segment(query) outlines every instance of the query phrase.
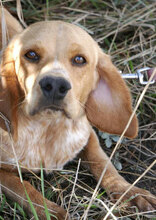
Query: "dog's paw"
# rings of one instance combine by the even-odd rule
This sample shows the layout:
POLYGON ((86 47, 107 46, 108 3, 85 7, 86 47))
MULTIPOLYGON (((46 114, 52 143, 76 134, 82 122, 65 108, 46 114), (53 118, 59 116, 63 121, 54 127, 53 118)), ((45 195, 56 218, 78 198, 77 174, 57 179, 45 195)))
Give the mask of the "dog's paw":
MULTIPOLYGON (((136 187, 132 187, 126 194, 122 199, 121 203, 128 207, 137 207, 139 211, 143 212, 156 211, 156 197, 149 192, 149 191, 136 187)), ((110 193, 110 196, 113 202, 116 202, 127 190, 131 185, 130 184, 126 184, 126 186, 122 186, 122 183, 121 185, 117 187, 114 191, 115 192, 110 193)))
MULTIPOLYGON (((50 201, 46 199, 45 198, 46 206, 47 206, 50 217, 51 220, 63 220, 67 219, 65 220, 70 220, 70 218, 66 211, 61 207, 57 205, 57 204, 50 201)), ((36 210, 39 217, 39 219, 46 220, 47 218, 45 211, 45 208, 44 207, 40 208, 42 207, 36 207, 36 210)))

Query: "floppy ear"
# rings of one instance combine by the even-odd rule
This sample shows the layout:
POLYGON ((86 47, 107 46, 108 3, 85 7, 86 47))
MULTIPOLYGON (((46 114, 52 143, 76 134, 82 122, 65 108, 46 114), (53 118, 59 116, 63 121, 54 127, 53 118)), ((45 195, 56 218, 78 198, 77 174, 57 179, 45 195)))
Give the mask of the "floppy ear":
POLYGON ((8 131, 7 127, 6 126, 5 121, 2 117, 3 115, 10 121, 11 125, 11 132, 16 138, 17 134, 17 122, 18 106, 24 97, 24 95, 23 91, 20 86, 15 70, 15 62, 13 58, 13 50, 12 46, 8 46, 3 55, 1 67, 0 84, 0 127, 5 130, 8 131))
MULTIPOLYGON (((11 123, 11 131, 14 136, 16 136, 17 126, 17 107, 20 100, 20 97, 24 95, 21 89, 15 72, 15 68, 13 56, 13 48, 12 43, 4 52, 2 58, 1 66, 0 79, 0 127, 8 131, 7 124, 6 126, 5 119, 8 119, 11 123)), ((3 42, 5 37, 6 37, 8 41, 10 39, 15 35, 21 32, 22 32, 23 29, 19 22, 4 8, 0 6, 0 48, 2 47, 4 42, 3 42)))
POLYGON ((11 39, 12 39, 14 35, 23 31, 23 29, 19 22, 3 7, 1 5, 0 10, 0 48, 11 39))
MULTIPOLYGON (((94 91, 90 94, 86 104, 86 111, 88 119, 91 123, 93 125, 102 131, 114 134, 118 134, 120 135, 123 131, 132 113, 131 98, 130 92, 127 87, 120 74, 114 65, 113 65, 109 56, 100 51, 99 54, 99 58, 97 66, 97 74, 99 74, 99 80, 96 87, 94 91)), ((132 138, 136 136, 138 128, 137 119, 135 115, 130 125, 125 134, 126 137, 132 138)))

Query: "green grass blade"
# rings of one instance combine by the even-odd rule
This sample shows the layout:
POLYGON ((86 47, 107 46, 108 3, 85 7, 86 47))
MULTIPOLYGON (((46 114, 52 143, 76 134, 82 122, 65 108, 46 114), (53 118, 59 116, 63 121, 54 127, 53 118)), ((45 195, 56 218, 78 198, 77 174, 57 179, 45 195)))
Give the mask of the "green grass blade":
POLYGON ((24 185, 23 184, 25 192, 25 193, 28 200, 30 206, 35 219, 35 220, 39 220, 38 216, 37 215, 36 211, 30 198, 28 194, 24 185))
POLYGON ((17 219, 16 218, 16 213, 17 207, 17 203, 14 203, 14 213, 13 220, 17 219))
POLYGON ((48 220, 52 219, 50 217, 50 216, 47 206, 46 201, 45 203, 45 198, 44 185, 44 181, 43 168, 41 163, 41 187, 43 196, 44 204, 45 212, 47 219, 48 220))
MULTIPOLYGON (((18 209, 21 214, 23 218, 21 219, 25 220, 26 219, 26 215, 25 212, 21 206, 17 203, 15 203, 14 208, 15 206, 17 210, 18 209)), ((15 220, 16 220, 16 216, 15 215, 15 220)))

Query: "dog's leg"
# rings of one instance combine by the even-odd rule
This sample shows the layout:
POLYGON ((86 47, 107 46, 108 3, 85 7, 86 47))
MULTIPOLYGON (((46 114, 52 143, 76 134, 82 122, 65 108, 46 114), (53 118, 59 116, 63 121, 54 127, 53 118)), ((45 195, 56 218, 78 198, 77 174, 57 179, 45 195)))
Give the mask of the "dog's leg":
MULTIPOLYGON (((81 155, 83 160, 87 161, 90 169, 91 171, 98 181, 100 177, 102 172, 106 165, 108 161, 108 158, 104 152, 101 148, 97 137, 93 130, 87 145, 84 149, 81 155)), ((101 186, 105 188, 107 192, 114 201, 118 199, 131 185, 124 178, 119 175, 117 171, 114 167, 110 161, 109 163, 103 178, 102 179, 101 186)), ((125 200, 123 201, 130 199, 130 201, 126 204, 130 206, 134 205, 137 206, 140 211, 152 211, 156 209, 156 197, 155 197, 147 191, 136 187, 133 187, 126 195, 122 201, 125 200), (133 199, 129 198, 133 196, 133 199)))
MULTIPOLYGON (((19 177, 14 174, 13 173, 2 170, 0 170, 0 181, 2 189, 6 196, 12 200, 18 202, 31 217, 32 215, 32 211, 27 199, 24 188, 24 186, 36 210, 37 214, 40 219, 47 219, 45 213, 44 202, 42 194, 37 191, 28 181, 24 181, 22 185, 19 177)), ((51 217, 51 219, 55 219, 64 220, 66 215, 66 211, 62 208, 60 207, 56 204, 46 199, 45 200, 45 201, 50 213, 54 216, 57 216, 55 217, 51 217)))

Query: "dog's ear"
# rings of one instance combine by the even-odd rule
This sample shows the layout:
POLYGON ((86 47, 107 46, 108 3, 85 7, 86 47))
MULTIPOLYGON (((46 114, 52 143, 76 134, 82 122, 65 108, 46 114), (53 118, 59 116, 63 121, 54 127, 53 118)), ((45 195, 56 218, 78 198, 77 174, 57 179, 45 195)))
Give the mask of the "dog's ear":
POLYGON ((15 62, 13 56, 13 46, 11 43, 6 49, 3 54, 1 65, 0 85, 0 127, 5 130, 8 131, 8 129, 5 122, 5 118, 10 121, 11 127, 11 132, 15 137, 17 134, 17 124, 18 120, 17 119, 18 109, 19 103, 23 100, 24 96, 23 90, 21 89, 15 69, 15 62))
MULTIPOLYGON (((121 134, 126 126, 129 119, 132 113, 131 96, 129 91, 126 85, 119 72, 114 65, 113 65, 109 56, 105 54, 100 50, 96 73, 99 74, 99 79, 96 88, 91 93, 86 103, 86 110, 87 116, 92 125, 105 132, 116 134, 121 134)), ((132 138, 137 135, 138 125, 136 115, 135 115, 130 125, 125 134, 126 137, 132 138)))
POLYGON ((5 8, 1 6, 0 9, 0 48, 1 48, 6 45, 3 44, 7 44, 8 41, 13 38, 13 36, 17 34, 17 33, 21 33, 23 30, 22 26, 21 25, 18 20, 11 15, 5 8))
MULTIPOLYGON (((17 108, 21 98, 23 95, 23 93, 20 87, 15 71, 15 66, 13 56, 13 44, 10 44, 5 50, 2 56, 1 66, 0 79, 0 127, 5 130, 8 131, 9 127, 8 128, 9 122, 8 124, 7 119, 11 124, 10 123, 11 133, 15 136, 13 137, 17 136, 17 108)), ((3 44, 5 44, 17 34, 23 31, 23 29, 19 22, 3 7, 0 7, 0 48, 2 48, 2 46, 7 46, 3 44)))

